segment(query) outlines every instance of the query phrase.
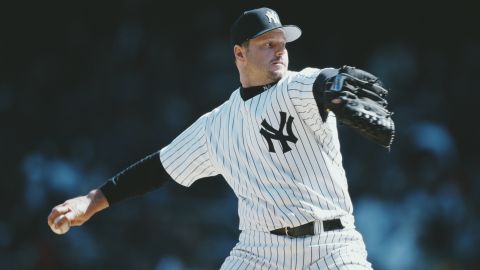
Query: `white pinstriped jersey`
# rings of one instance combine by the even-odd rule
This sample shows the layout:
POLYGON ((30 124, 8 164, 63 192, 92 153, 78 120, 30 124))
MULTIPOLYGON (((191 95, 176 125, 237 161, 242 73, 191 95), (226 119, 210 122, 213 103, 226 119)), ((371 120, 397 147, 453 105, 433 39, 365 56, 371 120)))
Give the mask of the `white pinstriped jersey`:
POLYGON ((326 122, 322 122, 312 91, 313 84, 320 71, 319 69, 307 68, 299 72, 290 71, 277 83, 261 93, 245 101, 241 97, 239 89, 233 92, 228 101, 203 116, 160 151, 160 159, 165 169, 175 181, 185 186, 189 186, 198 179, 219 174, 223 176, 235 193, 239 200, 238 209, 240 220, 239 230, 267 231, 288 226, 293 227, 315 220, 323 220, 352 214, 352 207, 340 151, 335 116, 330 112, 326 122))

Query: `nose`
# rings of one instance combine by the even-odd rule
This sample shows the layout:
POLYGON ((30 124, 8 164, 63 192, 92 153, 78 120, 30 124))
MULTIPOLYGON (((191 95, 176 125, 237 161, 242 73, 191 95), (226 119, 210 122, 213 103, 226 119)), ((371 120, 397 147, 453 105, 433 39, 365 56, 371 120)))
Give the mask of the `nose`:
POLYGON ((280 45, 278 46, 276 51, 275 54, 277 56, 283 56, 281 55, 285 54, 286 50, 285 44, 280 45))

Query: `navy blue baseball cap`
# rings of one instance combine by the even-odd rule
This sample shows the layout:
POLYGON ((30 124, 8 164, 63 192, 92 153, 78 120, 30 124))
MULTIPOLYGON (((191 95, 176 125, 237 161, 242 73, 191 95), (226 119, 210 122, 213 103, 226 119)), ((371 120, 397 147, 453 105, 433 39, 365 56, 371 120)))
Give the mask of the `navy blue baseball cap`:
POLYGON ((277 12, 269 8, 263 7, 261 8, 245 11, 235 22, 231 27, 230 34, 232 45, 240 45, 244 42, 266 33, 275 29, 282 29, 285 34, 286 42, 290 42, 298 39, 301 35, 301 30, 298 26, 292 25, 282 25, 277 12))

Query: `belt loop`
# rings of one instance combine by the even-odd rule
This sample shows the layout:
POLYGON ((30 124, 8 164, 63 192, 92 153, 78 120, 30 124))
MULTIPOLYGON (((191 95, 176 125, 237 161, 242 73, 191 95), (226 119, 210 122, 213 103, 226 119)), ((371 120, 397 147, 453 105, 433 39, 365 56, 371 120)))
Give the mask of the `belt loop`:
POLYGON ((323 226, 322 221, 317 219, 316 221, 315 219, 314 225, 315 223, 314 228, 314 233, 317 234, 321 234, 323 230, 323 226))

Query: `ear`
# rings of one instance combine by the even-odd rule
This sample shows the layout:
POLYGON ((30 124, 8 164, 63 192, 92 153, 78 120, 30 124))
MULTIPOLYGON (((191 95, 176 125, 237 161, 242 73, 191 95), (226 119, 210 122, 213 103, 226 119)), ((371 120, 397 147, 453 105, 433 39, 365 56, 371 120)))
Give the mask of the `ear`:
POLYGON ((235 45, 233 49, 235 58, 237 62, 238 61, 243 62, 245 59, 245 51, 243 47, 239 45, 235 45))

